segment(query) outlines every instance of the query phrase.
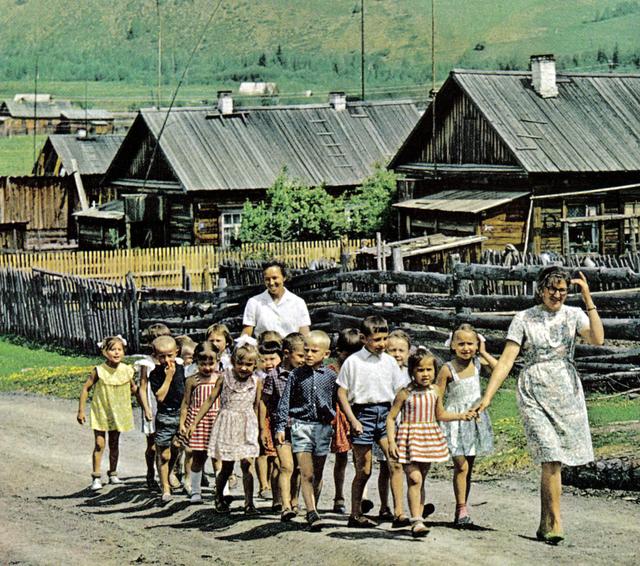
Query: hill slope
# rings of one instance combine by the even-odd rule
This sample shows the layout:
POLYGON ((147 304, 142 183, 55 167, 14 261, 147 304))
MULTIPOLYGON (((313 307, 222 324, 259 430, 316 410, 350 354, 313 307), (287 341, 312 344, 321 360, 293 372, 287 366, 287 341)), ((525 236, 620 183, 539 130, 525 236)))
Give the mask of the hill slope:
MULTIPOLYGON (((79 0, 0 0, 0 80, 7 82, 2 91, 31 88, 37 55, 42 85, 54 81, 115 81, 128 85, 148 85, 142 90, 124 89, 117 95, 149 99, 157 81, 158 2, 162 21, 163 79, 166 85, 175 85, 217 0, 79 0)), ((360 77, 360 0, 223 0, 187 73, 189 85, 235 86, 240 80, 275 80, 283 91, 344 89, 358 93, 360 77)), ((618 59, 624 69, 635 69, 640 63, 637 29, 640 25, 640 1, 580 0, 569 2, 543 0, 436 0, 436 23, 437 79, 442 80, 453 66, 488 68, 526 68, 530 53, 555 53, 561 67, 607 70, 606 59, 618 59)), ((365 0, 366 74, 369 89, 390 92, 431 82, 431 0, 365 0)), ((92 96, 101 89, 89 86, 92 96)))

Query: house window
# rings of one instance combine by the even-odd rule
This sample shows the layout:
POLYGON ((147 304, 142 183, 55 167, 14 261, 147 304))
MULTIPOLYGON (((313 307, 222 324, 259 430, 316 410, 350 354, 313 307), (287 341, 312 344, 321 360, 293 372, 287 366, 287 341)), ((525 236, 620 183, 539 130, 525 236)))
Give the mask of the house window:
POLYGON ((230 210, 222 213, 221 218, 222 242, 223 247, 228 247, 235 243, 239 236, 242 218, 241 210, 230 210))
MULTIPOLYGON (((569 225, 569 241, 570 253, 593 253, 598 251, 599 241, 599 228, 598 224, 595 220, 594 222, 583 222, 569 225)), ((594 205, 579 204, 568 206, 568 218, 583 218, 597 215, 597 207, 594 205)))

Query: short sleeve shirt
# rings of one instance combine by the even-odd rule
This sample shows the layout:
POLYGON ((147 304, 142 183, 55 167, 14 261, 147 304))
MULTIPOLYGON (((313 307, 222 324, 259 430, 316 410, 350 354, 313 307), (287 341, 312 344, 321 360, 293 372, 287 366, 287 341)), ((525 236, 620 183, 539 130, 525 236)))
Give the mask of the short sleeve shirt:
POLYGON ((298 332, 301 327, 310 326, 311 322, 305 300, 285 289, 284 293, 280 300, 276 303, 266 289, 263 293, 249 299, 245 308, 243 318, 243 326, 253 326, 256 336, 267 330, 277 332, 283 337, 293 332, 298 332))
MULTIPOLYGON (((181 405, 184 393, 185 385, 185 371, 182 365, 176 364, 176 369, 167 393, 163 401, 158 401, 158 412, 162 412, 166 409, 173 410, 179 409, 181 405)), ((149 382, 154 396, 164 383, 166 367, 159 365, 149 374, 149 382)))
POLYGON ((407 384, 407 379, 393 357, 384 352, 379 355, 374 354, 365 348, 362 349, 348 357, 343 364, 336 382, 338 386, 347 390, 347 397, 350 404, 393 403, 396 392, 407 384))

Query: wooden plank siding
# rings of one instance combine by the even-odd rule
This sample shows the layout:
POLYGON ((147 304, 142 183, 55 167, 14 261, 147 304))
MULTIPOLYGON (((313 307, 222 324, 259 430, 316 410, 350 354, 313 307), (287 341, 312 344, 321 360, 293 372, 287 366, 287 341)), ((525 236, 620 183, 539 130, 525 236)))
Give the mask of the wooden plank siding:
POLYGON ((418 161, 429 163, 465 164, 470 163, 497 165, 517 165, 513 155, 497 135, 495 131, 468 98, 462 95, 461 91, 455 88, 451 102, 441 102, 438 97, 436 104, 436 132, 435 145, 432 138, 429 125, 425 137, 427 141, 419 155, 418 161))
POLYGON ((483 243, 483 248, 496 249, 504 249, 507 244, 513 245, 518 249, 522 249, 525 239, 525 228, 528 212, 528 199, 521 199, 503 206, 496 210, 491 211, 487 211, 486 216, 481 220, 479 234, 488 238, 483 243))

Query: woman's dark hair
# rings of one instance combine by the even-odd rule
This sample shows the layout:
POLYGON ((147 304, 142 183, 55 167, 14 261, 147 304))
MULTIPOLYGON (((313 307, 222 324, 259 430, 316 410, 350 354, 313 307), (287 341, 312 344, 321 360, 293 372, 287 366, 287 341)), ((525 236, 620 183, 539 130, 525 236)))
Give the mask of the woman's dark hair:
POLYGON ((537 279, 537 284, 535 296, 538 303, 542 302, 542 294, 545 288, 549 288, 553 282, 561 281, 565 281, 567 288, 570 286, 571 280, 571 275, 568 270, 561 266, 554 265, 543 268, 539 273, 537 279))
POLYGON ((273 340, 269 340, 259 344, 258 349, 260 355, 266 355, 277 354, 282 358, 282 343, 278 341, 273 340))
POLYGON ((276 260, 271 260, 263 263, 262 268, 263 273, 268 269, 272 267, 276 267, 280 269, 283 279, 288 279, 288 274, 286 266, 283 262, 276 260))

